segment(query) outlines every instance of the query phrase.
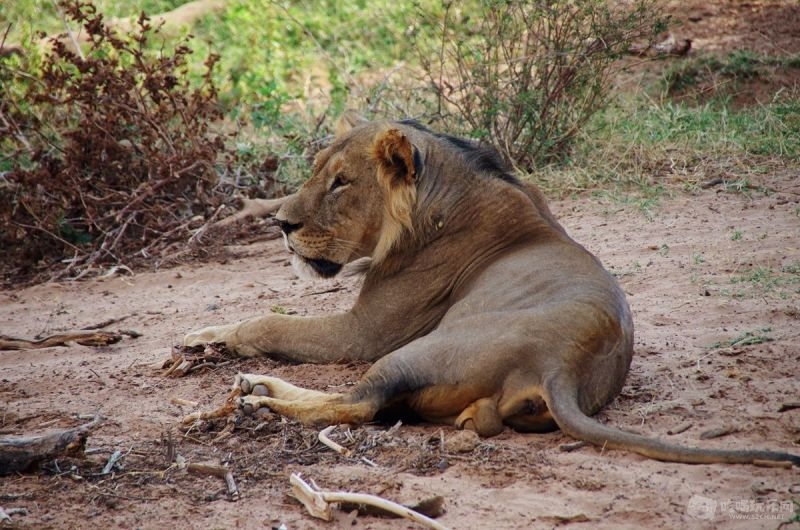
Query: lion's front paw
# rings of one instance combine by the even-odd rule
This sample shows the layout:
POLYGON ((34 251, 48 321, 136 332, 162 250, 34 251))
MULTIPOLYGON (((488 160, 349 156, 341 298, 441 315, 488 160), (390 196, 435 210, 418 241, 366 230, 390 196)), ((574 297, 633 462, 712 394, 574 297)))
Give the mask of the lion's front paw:
POLYGON ((236 337, 236 331, 238 324, 231 325, 209 326, 189 333, 183 337, 183 346, 187 347, 198 346, 213 343, 224 343, 228 348, 232 350, 236 349, 237 344, 236 337))

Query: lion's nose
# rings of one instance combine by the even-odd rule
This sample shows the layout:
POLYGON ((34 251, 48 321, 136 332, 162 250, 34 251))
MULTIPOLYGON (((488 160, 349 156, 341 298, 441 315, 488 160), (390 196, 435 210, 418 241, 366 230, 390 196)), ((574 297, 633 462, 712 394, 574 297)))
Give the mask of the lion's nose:
POLYGON ((287 235, 296 230, 302 227, 302 223, 292 223, 287 220, 278 219, 277 221, 281 230, 287 235))

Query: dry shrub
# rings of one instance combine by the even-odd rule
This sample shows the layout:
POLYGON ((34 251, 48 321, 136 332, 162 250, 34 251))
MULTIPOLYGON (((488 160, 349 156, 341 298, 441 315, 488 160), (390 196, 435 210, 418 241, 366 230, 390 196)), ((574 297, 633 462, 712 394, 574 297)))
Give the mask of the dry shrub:
POLYGON ((6 280, 28 279, 44 270, 56 271, 55 277, 74 276, 109 263, 129 263, 138 258, 151 258, 166 250, 170 243, 187 236, 189 229, 209 215, 226 198, 215 189, 219 179, 214 167, 225 146, 221 136, 211 131, 208 125, 222 117, 211 75, 217 57, 212 55, 205 61, 205 72, 200 82, 191 83, 187 69, 188 39, 171 49, 152 50, 150 43, 158 33, 143 12, 128 34, 121 35, 109 27, 90 2, 64 0, 59 4, 67 19, 83 27, 89 43, 82 52, 64 37, 52 40, 52 49, 37 66, 35 59, 4 59, 0 66, 0 85, 7 94, 0 103, 1 150, 11 155, 0 161, 9 171, 0 174, 0 246, 5 254, 2 270, 6 280))
POLYGON ((566 157, 578 131, 604 103, 610 89, 612 66, 633 43, 652 38, 664 28, 664 21, 655 10, 653 0, 636 0, 622 4, 593 0, 551 1, 507 0, 480 0, 470 10, 456 2, 445 2, 443 12, 432 25, 434 32, 419 40, 420 59, 434 100, 438 103, 436 113, 448 130, 466 134, 496 146, 510 163, 527 170, 566 157))

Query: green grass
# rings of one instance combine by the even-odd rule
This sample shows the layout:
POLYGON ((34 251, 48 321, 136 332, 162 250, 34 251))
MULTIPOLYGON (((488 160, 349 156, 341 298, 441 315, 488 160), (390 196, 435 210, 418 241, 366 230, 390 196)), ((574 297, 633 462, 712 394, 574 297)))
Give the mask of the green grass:
POLYGON ((564 165, 544 168, 539 177, 545 188, 553 190, 581 190, 612 186, 640 191, 666 182, 679 185, 690 191, 695 191, 700 183, 723 174, 725 178, 723 189, 729 192, 751 192, 755 188, 750 184, 759 177, 789 166, 800 167, 800 115, 800 97, 788 97, 773 103, 735 110, 724 100, 715 100, 699 106, 670 101, 656 101, 644 95, 619 94, 603 111, 596 114, 581 134, 572 158, 564 165))
MULTIPOLYGON (((414 40, 427 33, 430 18, 420 16, 421 9, 433 13, 442 11, 442 3, 435 0, 400 2, 385 0, 297 0, 292 2, 231 0, 220 14, 206 15, 192 30, 194 52, 189 70, 198 76, 208 52, 221 55, 215 76, 230 121, 225 125, 236 130, 240 148, 256 158, 275 153, 281 161, 276 179, 296 185, 309 173, 309 146, 322 144, 336 115, 349 106, 366 112, 388 108, 387 117, 405 118, 397 93, 383 88, 397 83, 404 74, 390 75, 398 64, 418 65, 414 40)), ((734 110, 723 97, 696 106, 651 96, 658 86, 635 92, 612 93, 607 108, 596 114, 579 134, 573 154, 565 162, 538 170, 534 178, 552 195, 600 188, 608 191, 611 200, 635 207, 648 219, 658 209, 660 198, 677 185, 694 192, 702 181, 724 174, 724 191, 750 193, 758 178, 778 168, 800 167, 800 94, 787 93, 768 104, 734 110)), ((722 58, 692 58, 678 61, 665 73, 665 80, 680 75, 686 83, 692 72, 708 71, 743 79, 763 75, 771 67, 800 68, 800 57, 768 57, 741 51, 722 58)), ((18 0, 5 3, 0 11, 0 32, 13 22, 8 42, 29 38, 36 30, 51 34, 63 30, 63 23, 50 1, 18 0)), ((96 5, 109 17, 133 16, 143 9, 152 14, 174 9, 185 0, 97 0, 96 5)), ((460 13, 468 17, 471 0, 459 4, 460 13)))
POLYGON ((722 294, 737 298, 748 298, 770 296, 776 296, 782 299, 787 299, 800 294, 800 260, 777 269, 770 267, 761 266, 746 270, 732 276, 729 280, 731 287, 723 290, 722 294))
MULTIPOLYGON (((697 107, 680 103, 643 101, 633 105, 613 105, 596 119, 587 130, 587 134, 602 140, 612 138, 626 146, 640 146, 656 152, 677 151, 677 155, 695 155, 696 146, 722 154, 780 156, 798 160, 800 156, 800 140, 796 133, 800 123, 800 100, 789 101, 734 111, 720 102, 713 102, 697 107)), ((692 161, 687 159, 683 161, 687 165, 692 161)))
MULTIPOLYGON (((0 10, 0 35, 10 26, 7 43, 15 43, 24 41, 39 31, 49 35, 65 31, 64 21, 51 0, 16 0, 14 1, 4 1, 0 10)), ((185 3, 185 0, 95 0, 94 4, 107 18, 137 16, 142 10, 151 15, 171 10, 185 3)), ((74 32, 80 28, 71 27, 74 32)))
POLYGON ((634 261, 630 263, 629 268, 622 269, 610 267, 611 274, 617 278, 621 278, 634 275, 640 273, 642 270, 642 265, 638 261, 634 261))
MULTIPOLYGON (((207 14, 191 31, 195 38, 191 46, 195 51, 192 71, 199 73, 206 55, 211 52, 221 55, 215 80, 220 88, 223 101, 232 107, 243 104, 251 106, 254 113, 262 113, 255 120, 274 122, 277 108, 288 101, 318 98, 323 106, 332 105, 337 112, 342 110, 353 91, 366 90, 362 77, 414 57, 413 35, 425 19, 417 15, 422 7, 433 12, 440 8, 436 1, 399 2, 387 0, 298 0, 290 2, 231 0, 220 14, 207 14)), ((11 26, 7 42, 28 41, 37 31, 50 35, 64 31, 64 22, 51 1, 18 0, 0 10, 0 32, 11 26)), ((152 15, 173 9, 183 4, 185 0, 94 0, 95 6, 109 18, 135 16, 143 10, 152 15)))
POLYGON ((233 0, 219 17, 206 17, 194 31, 197 41, 194 46, 201 55, 213 51, 221 56, 217 80, 221 88, 224 101, 232 106, 246 104, 256 125, 280 125, 277 111, 288 102, 297 102, 304 112, 337 114, 349 105, 363 106, 369 96, 373 77, 381 78, 381 73, 401 62, 415 58, 411 36, 421 20, 417 15, 418 4, 432 9, 436 2, 429 0, 414 3, 385 0, 302 0, 290 2, 233 0))
POLYGON ((761 344, 775 340, 768 334, 772 332, 772 328, 767 327, 751 331, 747 331, 730 340, 716 343, 711 346, 712 349, 727 348, 737 346, 745 346, 761 344))
POLYGON ((709 55, 693 57, 676 62, 665 70, 661 83, 661 87, 665 93, 669 94, 682 92, 689 92, 699 86, 706 84, 712 84, 719 88, 725 89, 736 88, 739 81, 750 80, 761 77, 769 77, 771 68, 800 68, 800 54, 785 56, 776 56, 760 55, 746 49, 732 52, 722 57, 709 55))

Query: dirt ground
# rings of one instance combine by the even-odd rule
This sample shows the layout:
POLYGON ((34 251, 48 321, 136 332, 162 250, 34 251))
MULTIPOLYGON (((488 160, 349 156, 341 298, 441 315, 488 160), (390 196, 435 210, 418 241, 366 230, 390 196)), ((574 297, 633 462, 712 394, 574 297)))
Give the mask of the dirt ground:
MULTIPOLYGON (((604 452, 587 446, 568 453, 558 448, 571 440, 563 434, 525 435, 507 431, 495 438, 464 444, 453 427, 429 425, 372 425, 354 429, 349 440, 340 435, 339 440, 356 451, 352 458, 341 457, 316 442, 316 432, 275 418, 241 420, 231 435, 216 442, 224 421, 187 429, 179 423, 184 414, 221 405, 236 371, 272 373, 302 385, 329 390, 353 383, 365 369, 364 365, 286 366, 267 360, 238 361, 177 379, 163 378, 159 366, 185 331, 207 324, 235 321, 279 306, 303 314, 346 309, 358 288, 355 280, 308 283, 295 279, 279 239, 233 249, 240 256, 227 262, 74 283, 47 284, 0 294, 0 318, 4 332, 27 336, 85 327, 112 318, 126 318, 108 329, 136 329, 143 336, 98 349, 80 346, 0 353, 3 433, 26 433, 80 424, 75 414, 100 414, 105 420, 88 438, 89 457, 46 463, 42 472, 2 478, 0 506, 27 508, 27 516, 13 518, 15 526, 45 528, 110 527, 155 528, 168 521, 180 527, 320 527, 287 495, 289 472, 299 472, 326 488, 374 493, 407 503, 440 494, 447 510, 439 521, 455 529, 479 522, 499 528, 543 528, 566 524, 582 528, 707 527, 709 523, 686 514, 689 501, 695 494, 716 501, 800 501, 800 477, 796 471, 745 466, 665 464, 617 451, 604 452), (189 461, 228 465, 239 485, 241 500, 230 502, 222 479, 188 474, 173 465, 177 454, 189 461), (120 468, 105 476, 99 473, 115 449, 124 453, 120 468), (197 407, 178 404, 174 398, 197 402, 197 407)), ((800 410, 778 412, 781 405, 800 397, 800 219, 800 183, 790 175, 767 182, 774 192, 727 193, 718 188, 667 197, 646 217, 636 205, 602 196, 553 202, 554 210, 568 230, 619 276, 633 309, 637 327, 636 356, 624 393, 598 417, 608 424, 686 444, 726 448, 763 448, 799 452, 800 410), (715 439, 701 440, 699 435, 717 427, 737 431, 715 439)), ((719 510, 713 524, 733 528, 775 527, 792 514, 778 511, 779 519, 735 521, 719 510)), ((354 528, 398 528, 399 522, 360 515, 354 528)), ((338 526, 351 526, 349 516, 342 514, 338 526)))
MULTIPOLYGON (((280 240, 231 247, 227 261, 68 283, 50 283, 0 293, 0 334, 31 338, 121 319, 105 329, 135 330, 143 335, 101 348, 78 346, 0 352, 0 435, 42 432, 86 423, 78 415, 100 415, 104 420, 90 432, 85 458, 66 458, 45 462, 39 471, 0 478, 0 507, 13 515, 0 526, 27 528, 309 528, 418 528, 412 523, 340 510, 331 524, 310 518, 289 493, 289 474, 296 471, 325 489, 371 493, 407 504, 441 495, 446 512, 437 520, 448 527, 535 528, 776 528, 800 509, 800 481, 797 469, 661 463, 621 451, 604 451, 588 446, 563 451, 572 440, 561 433, 527 435, 506 431, 492 439, 476 440, 446 425, 377 423, 333 435, 354 454, 341 456, 317 442, 317 432, 273 416, 204 422, 188 428, 180 423, 184 414, 220 406, 237 371, 270 373, 312 389, 335 390, 354 383, 367 367, 362 364, 286 366, 270 360, 236 360, 176 378, 163 378, 162 363, 185 332, 207 324, 228 323, 279 308, 302 315, 347 309, 358 290, 357 279, 309 283, 295 278, 280 240), (187 473, 180 462, 218 464, 232 470, 241 498, 231 501, 223 478, 187 473), (102 470, 117 449, 124 455, 108 474, 102 470), (702 506, 717 508, 712 519, 703 518, 702 506)), ((740 192, 721 184, 689 193, 668 181, 660 202, 644 213, 638 203, 603 193, 552 201, 552 209, 573 237, 597 255, 618 276, 631 304, 636 325, 636 353, 624 392, 597 417, 604 423, 682 444, 721 448, 760 448, 800 453, 800 409, 780 411, 782 405, 800 401, 800 179, 788 169, 772 175, 740 192), (717 429, 728 434, 707 438, 701 435, 717 429)), ((697 47, 738 41, 764 50, 765 43, 798 52, 796 2, 688 2, 681 34, 692 33, 697 47), (777 11, 794 34, 775 29, 777 11), (746 11, 752 15, 747 31, 736 24, 746 11)))

